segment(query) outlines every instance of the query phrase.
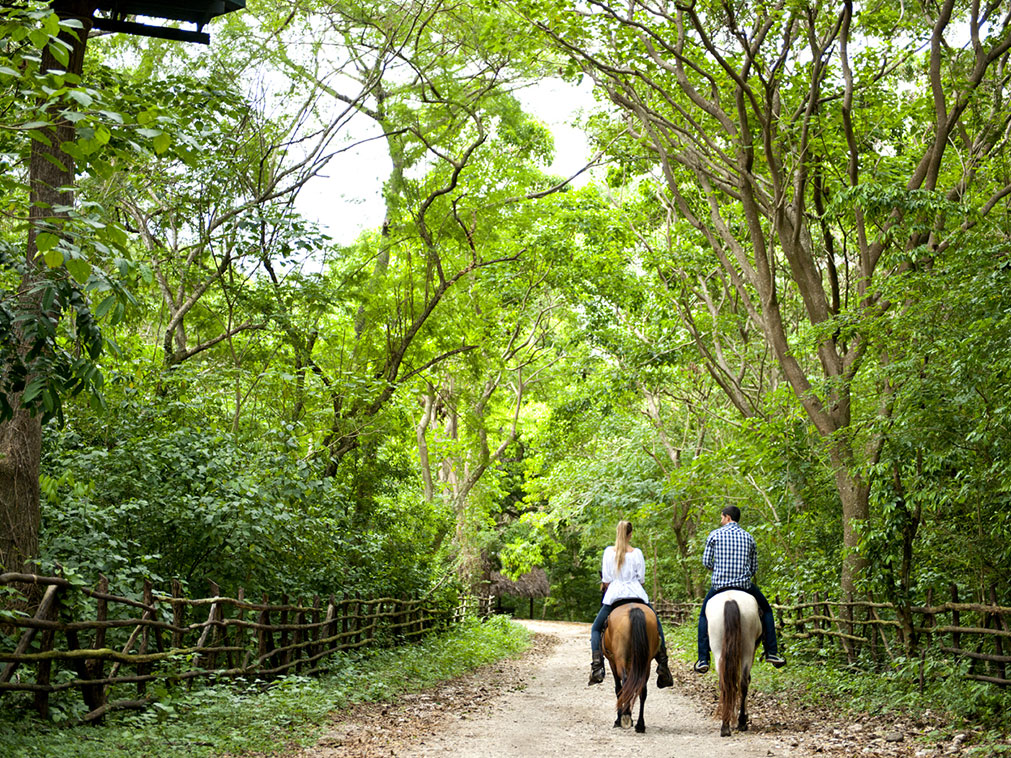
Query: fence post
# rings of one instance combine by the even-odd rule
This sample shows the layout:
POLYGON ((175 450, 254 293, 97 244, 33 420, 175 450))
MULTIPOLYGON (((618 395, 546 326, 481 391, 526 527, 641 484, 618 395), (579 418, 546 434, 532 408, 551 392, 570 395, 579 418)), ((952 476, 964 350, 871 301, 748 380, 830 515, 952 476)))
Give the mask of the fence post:
POLYGON ((305 641, 305 612, 302 610, 303 604, 302 598, 297 598, 295 602, 298 609, 295 613, 294 623, 296 627, 293 634, 293 643, 296 647, 292 650, 292 657, 296 662, 296 673, 301 673, 303 670, 303 664, 304 650, 300 645, 305 641))
MULTIPOLYGON (((995 584, 991 584, 990 589, 990 600, 991 604, 995 609, 993 613, 994 627, 999 630, 1002 628, 1006 631, 1007 627, 1001 616, 996 610, 998 606, 996 588, 995 584)), ((994 637, 995 651, 998 658, 1004 658, 1004 649, 1002 637, 996 634, 994 637)), ((1006 661, 1002 660, 996 665, 1001 679, 1007 679, 1007 665, 1006 661)))
POLYGON ((867 595, 868 605, 866 609, 865 620, 868 622, 866 627, 868 632, 868 636, 871 658, 874 663, 878 663, 877 636, 878 636, 877 625, 872 622, 876 619, 876 614, 873 606, 874 602, 873 593, 868 591, 867 595))
MULTIPOLYGON (((960 623, 960 611, 954 607, 951 609, 952 617, 952 646, 956 649, 961 649, 960 640, 961 642, 960 623)), ((959 601, 958 589, 956 583, 950 584, 951 601, 953 605, 957 605, 959 601)))
MULTIPOLYGON (((105 704, 105 688, 101 685, 90 684, 81 687, 82 697, 89 710, 89 715, 98 712, 93 718, 97 724, 102 720, 103 711, 99 709, 105 704)), ((73 667, 81 680, 91 680, 101 677, 101 662, 99 661, 97 666, 92 666, 90 661, 80 658, 73 658, 73 667), (95 669, 98 669, 97 676, 95 669)), ((82 649, 76 628, 65 628, 65 634, 69 650, 82 649)))
POLYGON ((277 666, 285 665, 289 663, 291 659, 291 651, 283 649, 287 647, 289 638, 287 629, 289 614, 288 610, 289 600, 288 594, 283 594, 281 598, 282 607, 280 621, 281 626, 279 643, 278 647, 281 651, 278 656, 278 661, 277 666))
POLYGON ((172 581, 172 591, 173 601, 172 605, 173 617, 173 628, 171 646, 175 649, 183 648, 185 629, 185 604, 181 602, 183 598, 181 583, 177 578, 172 581))
POLYGON ((802 635, 805 634, 804 614, 804 607, 806 604, 806 593, 801 593, 799 603, 795 609, 796 621, 795 625, 798 635, 802 635))
MULTIPOLYGON (((858 615, 852 591, 848 591, 846 595, 847 610, 846 615, 848 622, 848 633, 854 636, 858 636, 863 638, 866 627, 861 624, 861 635, 856 635, 857 624, 856 620, 858 615)), ((850 640, 850 646, 847 651, 850 655, 849 662, 852 663, 860 654, 864 643, 854 640, 850 640)))
MULTIPOLYGON (((234 646, 239 649, 235 659, 238 663, 238 668, 245 670, 248 665, 250 656, 250 652, 246 644, 246 629, 244 616, 246 610, 244 606, 245 600, 244 588, 239 587, 237 591, 237 599, 239 603, 237 610, 236 617, 237 623, 234 638, 234 646)), ((229 654, 230 662, 231 667, 231 654, 229 654)))
MULTIPOLYGON (((58 585, 52 584, 47 588, 33 618, 41 620, 48 617, 57 600, 58 585)), ((24 632, 14 652, 15 657, 24 654, 28 649, 37 632, 37 628, 29 627, 24 632)), ((11 660, 0 675, 0 682, 8 682, 20 664, 17 660, 11 660)))
POLYGON ((309 657, 314 657, 322 652, 322 646, 318 643, 322 635, 323 629, 320 625, 322 620, 321 611, 321 601, 319 595, 314 595, 311 614, 313 627, 310 637, 313 643, 308 649, 309 657))
MULTIPOLYGON (((198 650, 193 659, 195 663, 200 662, 204 669, 214 669, 217 653, 213 651, 218 639, 218 630, 214 622, 217 620, 219 603, 215 599, 211 604, 206 624, 197 643, 198 650), (202 652, 210 637, 208 646, 212 651, 206 654, 202 652), (205 656, 209 662, 205 665, 202 660, 205 656)), ((209 581, 209 586, 213 598, 219 598, 220 590, 216 583, 209 581)))
MULTIPOLYGON (((97 597, 97 606, 96 619, 100 624, 96 629, 92 647, 96 649, 105 648, 106 630, 101 624, 107 620, 107 612, 108 608, 107 601, 104 597, 97 597)), ((109 586, 108 578, 100 574, 98 585, 98 593, 108 594, 109 586)))
MULTIPOLYGON (((362 604, 360 599, 356 598, 353 604, 354 610, 354 614, 351 618, 353 627, 355 644, 357 644, 363 641, 363 627, 361 615, 362 609, 362 604)), ((349 607, 349 614, 350 612, 350 606, 349 607)))
MULTIPOLYGON (((149 579, 145 579, 143 589, 143 603, 147 606, 154 608, 154 604, 152 585, 149 579)), ((141 643, 137 654, 144 655, 147 651, 149 642, 150 630, 150 626, 144 625, 141 631, 141 643)), ((139 663, 137 666, 137 672, 138 676, 146 676, 152 664, 147 663, 139 663)), ((140 698, 146 694, 147 681, 137 681, 137 693, 140 698)), ((151 621, 155 620, 155 614, 153 610, 149 611, 145 609, 141 616, 142 621, 146 615, 151 621)))
MULTIPOLYGON (((931 630, 935 625, 932 611, 933 601, 933 589, 928 587, 926 595, 926 607, 923 624, 924 635, 928 637, 929 641, 933 643, 933 634, 931 630)), ((918 676, 919 691, 922 696, 925 688, 925 665, 927 646, 926 640, 920 644, 920 658, 918 676)))
POLYGON ((337 636, 339 630, 341 636, 340 640, 335 640, 330 643, 331 650, 338 650, 343 648, 346 643, 347 639, 345 635, 348 629, 347 609, 348 607, 347 602, 343 597, 339 605, 336 601, 335 597, 332 593, 329 597, 328 615, 332 613, 328 636, 332 637, 337 636), (340 619, 337 618, 338 608, 340 609, 340 619))
MULTIPOLYGON (((34 705, 41 718, 47 719, 49 715, 50 680, 52 667, 52 660, 44 660, 39 662, 37 670, 36 684, 46 689, 40 689, 35 692, 34 705)), ((59 617, 59 599, 56 590, 58 589, 56 585, 52 585, 47 591, 53 590, 51 606, 47 607, 48 612, 44 614, 47 620, 58 621, 59 617)), ((40 646, 40 652, 44 653, 52 650, 55 636, 55 629, 48 628, 43 630, 40 646)))
MULTIPOLYGON (((325 619, 327 623, 324 627, 324 638, 336 637, 337 631, 335 595, 329 594, 325 619)), ((325 648, 332 650, 337 650, 339 646, 339 641, 335 640, 324 644, 321 648, 320 653, 325 648)))
MULTIPOLYGON (((878 631, 885 651, 891 661, 895 662, 895 656, 893 655, 886 635, 884 624, 878 624, 878 631)), ((871 608, 875 621, 880 621, 882 620, 873 607, 871 608)), ((869 597, 873 598, 873 594, 869 597)))
POLYGON ((258 616, 257 625, 258 657, 257 666, 262 669, 267 662, 269 655, 273 648, 273 637, 270 625, 269 594, 263 592, 262 597, 263 607, 258 616))

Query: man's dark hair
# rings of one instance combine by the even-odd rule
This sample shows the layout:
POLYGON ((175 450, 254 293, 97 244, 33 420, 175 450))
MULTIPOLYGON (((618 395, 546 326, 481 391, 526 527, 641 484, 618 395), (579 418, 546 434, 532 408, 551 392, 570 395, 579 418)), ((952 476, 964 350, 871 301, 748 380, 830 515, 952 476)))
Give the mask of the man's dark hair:
POLYGON ((734 522, 739 522, 741 517, 741 513, 740 509, 736 506, 731 505, 723 508, 720 514, 729 516, 734 522))

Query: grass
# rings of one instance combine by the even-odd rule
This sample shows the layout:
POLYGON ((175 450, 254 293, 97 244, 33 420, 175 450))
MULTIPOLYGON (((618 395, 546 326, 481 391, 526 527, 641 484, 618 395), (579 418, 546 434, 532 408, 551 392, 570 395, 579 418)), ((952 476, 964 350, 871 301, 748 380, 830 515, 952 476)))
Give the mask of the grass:
MULTIPOLYGON (((842 719, 851 719, 857 715, 909 717, 925 725, 928 741, 948 741, 959 732, 970 734, 973 745, 964 753, 969 756, 1011 756, 1011 691, 987 684, 963 679, 961 667, 949 660, 939 659, 925 661, 923 692, 919 687, 920 660, 898 660, 887 670, 869 672, 850 667, 814 647, 795 645, 789 650, 789 665, 779 670, 766 666, 755 666, 752 671, 752 691, 779 697, 784 700, 817 707, 842 719)), ((688 623, 665 631, 672 655, 691 665, 696 660, 696 624, 688 623)))
POLYGON ((83 755, 100 755, 104 758, 138 758, 151 755, 160 758, 255 754, 274 755, 287 747, 314 743, 329 713, 354 703, 388 701, 402 694, 420 690, 493 661, 519 653, 529 646, 530 632, 500 616, 483 623, 471 622, 413 645, 361 654, 334 656, 331 673, 316 679, 289 677, 271 685, 265 692, 257 683, 241 687, 225 685, 168 695, 143 713, 112 713, 103 725, 64 727, 30 717, 27 711, 0 710, 0 758, 77 758, 83 755))

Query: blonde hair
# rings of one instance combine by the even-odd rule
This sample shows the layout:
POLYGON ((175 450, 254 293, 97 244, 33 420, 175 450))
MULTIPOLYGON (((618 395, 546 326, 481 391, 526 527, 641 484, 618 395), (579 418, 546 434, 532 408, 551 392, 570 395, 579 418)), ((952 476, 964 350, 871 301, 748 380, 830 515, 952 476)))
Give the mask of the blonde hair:
POLYGON ((616 571, 620 571, 625 559, 628 549, 632 532, 632 524, 628 521, 622 520, 618 522, 616 529, 615 552, 615 557, 616 571))

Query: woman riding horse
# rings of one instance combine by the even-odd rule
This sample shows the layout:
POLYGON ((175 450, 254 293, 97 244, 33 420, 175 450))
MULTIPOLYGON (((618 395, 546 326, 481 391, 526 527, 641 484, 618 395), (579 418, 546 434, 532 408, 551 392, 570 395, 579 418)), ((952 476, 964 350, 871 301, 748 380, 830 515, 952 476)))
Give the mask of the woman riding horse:
POLYGON ((639 698, 639 713, 635 728, 636 733, 645 733, 644 711, 651 661, 659 647, 658 622, 656 615, 649 606, 638 602, 627 602, 616 606, 609 617, 603 637, 603 648, 610 663, 615 682, 616 712, 615 727, 629 728, 632 724, 631 709, 635 699, 639 698))
MULTIPOLYGON (((591 645, 592 659, 589 685, 603 682, 605 674, 601 646, 601 638, 604 626, 614 604, 619 600, 634 599, 652 607, 642 584, 645 578, 645 560, 641 551, 631 545, 632 523, 622 520, 617 523, 615 545, 606 547, 602 560, 601 578, 605 590, 601 608, 591 628, 591 645)), ((659 646, 655 656, 657 664, 657 688, 671 687, 673 683, 671 674, 668 668, 668 659, 662 628, 657 618, 659 646)))

